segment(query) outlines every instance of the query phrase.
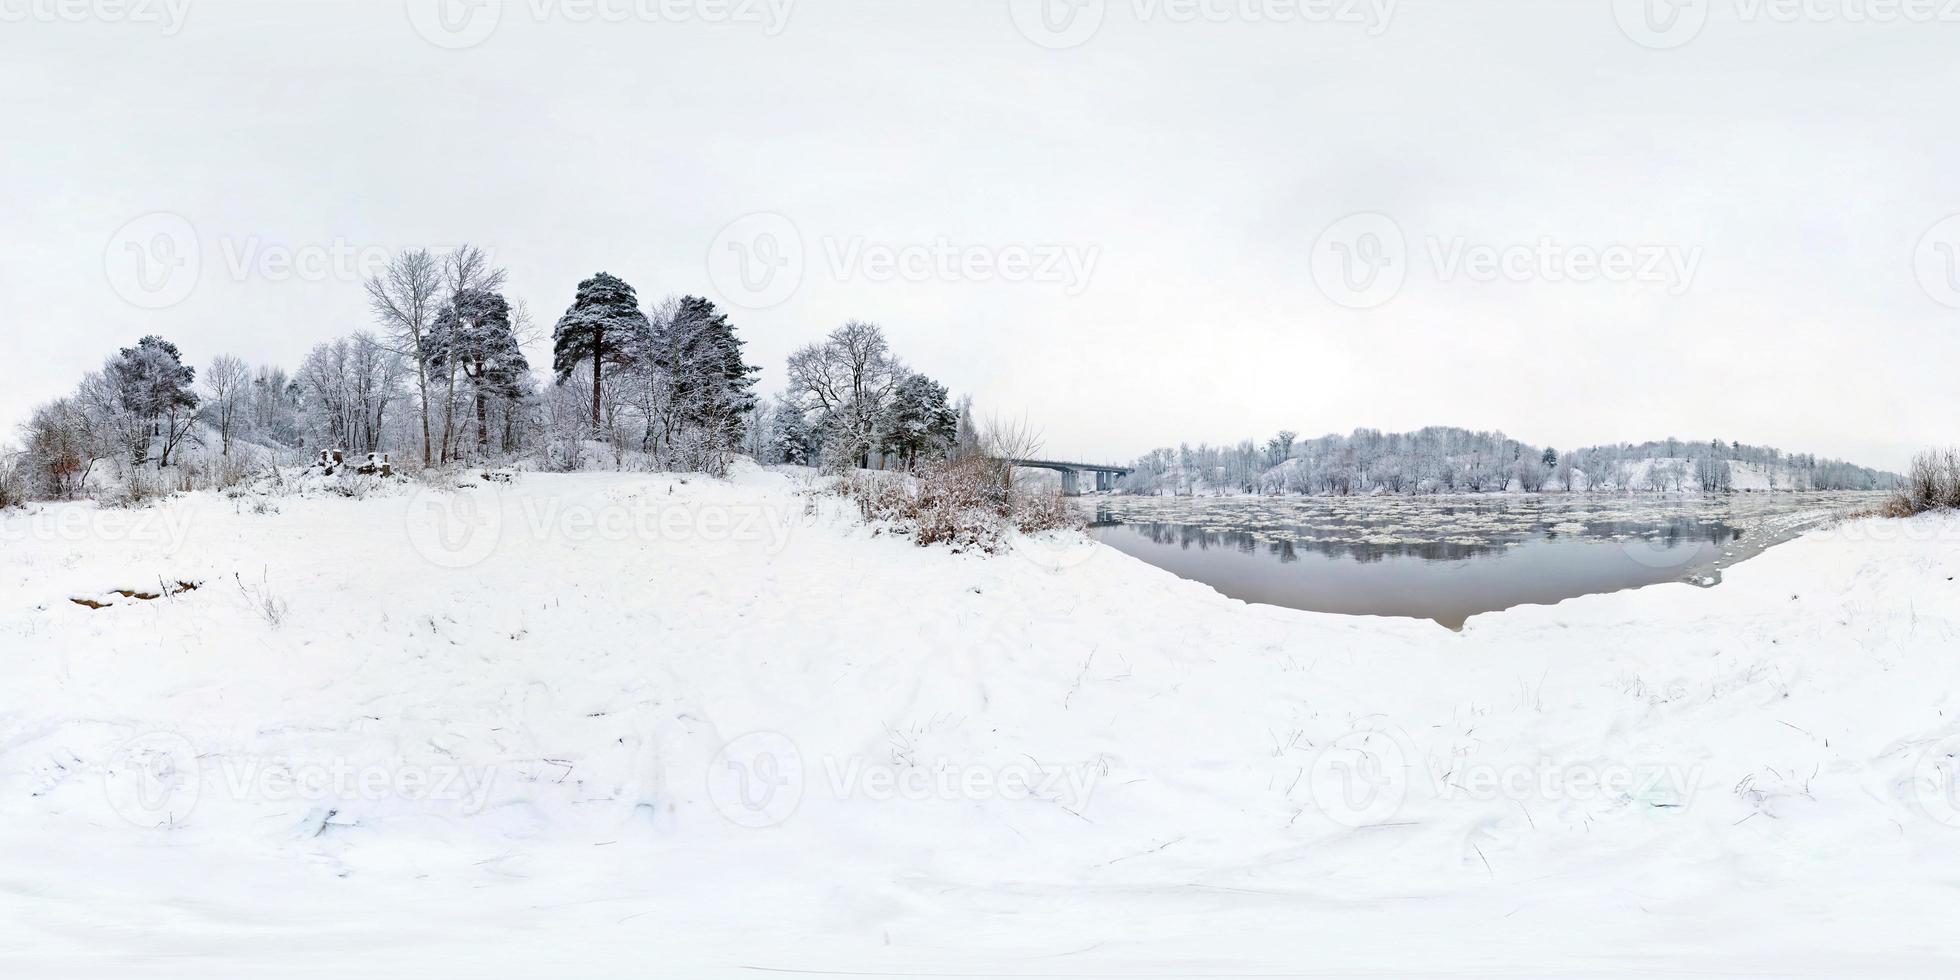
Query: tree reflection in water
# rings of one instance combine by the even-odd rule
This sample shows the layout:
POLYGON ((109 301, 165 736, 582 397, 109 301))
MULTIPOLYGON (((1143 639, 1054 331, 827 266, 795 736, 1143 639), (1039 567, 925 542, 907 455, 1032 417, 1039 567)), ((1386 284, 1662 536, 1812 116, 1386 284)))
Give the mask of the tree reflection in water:
POLYGON ((1431 618, 1455 628, 1474 613, 1700 576, 1761 546, 1771 528, 1787 531, 1793 520, 1813 520, 1854 501, 1827 494, 1760 494, 1709 498, 1513 497, 1468 502, 1435 498, 1096 498, 1091 532, 1107 544, 1240 599, 1321 611, 1431 618))

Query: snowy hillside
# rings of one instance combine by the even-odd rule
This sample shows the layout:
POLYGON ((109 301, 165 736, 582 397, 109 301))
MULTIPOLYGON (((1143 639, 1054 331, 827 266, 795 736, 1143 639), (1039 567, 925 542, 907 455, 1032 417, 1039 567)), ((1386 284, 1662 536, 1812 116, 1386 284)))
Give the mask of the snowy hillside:
POLYGON ((1261 444, 1249 439, 1232 446, 1186 445, 1147 452, 1119 485, 1123 492, 1195 494, 1430 495, 1521 492, 1706 493, 1769 491, 1867 491, 1891 489, 1898 476, 1847 462, 1732 442, 1687 443, 1674 439, 1645 443, 1585 447, 1568 451, 1532 446, 1499 433, 1435 426, 1406 434, 1364 429, 1305 440, 1285 431, 1261 444))
POLYGON ((801 495, 791 478, 741 466, 732 483, 650 475, 528 475, 460 490, 255 501, 201 493, 131 512, 70 503, 0 516, 0 642, 10 664, 0 697, 0 973, 33 978, 126 971, 188 976, 753 976, 760 971, 1070 974, 1622 973, 1882 974, 1959 965, 1948 922, 1960 853, 1952 774, 1960 733, 1958 518, 1852 524, 1772 550, 1709 590, 1669 585, 1480 617, 1465 630, 1246 606, 1081 539, 1023 540, 1012 557, 956 556, 870 532, 838 501, 801 495), (1776 942, 1738 942, 1775 924, 1776 942))

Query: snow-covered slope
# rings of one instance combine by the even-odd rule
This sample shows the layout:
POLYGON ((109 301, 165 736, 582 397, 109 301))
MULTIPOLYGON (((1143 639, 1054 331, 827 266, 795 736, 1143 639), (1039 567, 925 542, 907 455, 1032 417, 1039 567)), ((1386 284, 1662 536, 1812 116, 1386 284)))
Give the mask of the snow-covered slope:
POLYGON ((638 475, 528 475, 463 491, 253 502, 200 493, 132 514, 71 505, 0 517, 0 974, 45 977, 125 970, 176 976, 754 976, 758 970, 1019 975, 1633 973, 1902 976, 1960 967, 1950 916, 1960 872, 1960 816, 1950 779, 1959 738, 1960 518, 1852 524, 1771 550, 1710 590, 1665 586, 1480 617, 1459 635, 1431 625, 1249 607, 1084 540, 1027 541, 1009 557, 953 556, 861 528, 839 502, 800 496, 789 478, 744 467, 732 483, 638 475))

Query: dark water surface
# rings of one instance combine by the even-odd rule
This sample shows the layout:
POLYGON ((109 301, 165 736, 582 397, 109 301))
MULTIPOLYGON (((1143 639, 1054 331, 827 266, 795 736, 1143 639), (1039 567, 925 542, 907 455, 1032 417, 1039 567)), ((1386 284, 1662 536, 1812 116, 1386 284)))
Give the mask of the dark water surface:
POLYGON ((1872 504, 1868 494, 1759 493, 1722 496, 1628 496, 1354 497, 1342 498, 1248 497, 1209 498, 1085 497, 1082 506, 1093 514, 1091 533, 1105 544, 1244 601, 1333 613, 1428 618, 1457 630, 1471 615, 1678 580, 1709 586, 1720 581, 1720 571, 1829 518, 1833 512, 1872 504))

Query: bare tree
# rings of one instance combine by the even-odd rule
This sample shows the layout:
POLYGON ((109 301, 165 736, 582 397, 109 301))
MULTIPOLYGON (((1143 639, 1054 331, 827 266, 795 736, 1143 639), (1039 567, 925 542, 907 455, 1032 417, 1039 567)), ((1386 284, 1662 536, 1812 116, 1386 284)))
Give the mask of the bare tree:
POLYGON ((838 452, 839 459, 860 467, 867 466, 875 438, 878 419, 894 389, 909 373, 893 354, 881 329, 874 324, 853 320, 833 331, 822 343, 810 345, 791 355, 788 362, 789 389, 808 406, 826 415, 828 449, 838 452))
POLYGON ((430 380, 428 372, 430 332, 444 298, 444 269, 428 250, 412 250, 395 256, 385 270, 368 279, 367 288, 371 308, 386 332, 391 350, 414 365, 420 403, 423 465, 431 465, 434 445, 430 413, 430 380))
POLYGON ((205 403, 212 425, 219 433, 223 455, 230 455, 235 429, 249 393, 249 369, 244 361, 230 355, 216 355, 205 370, 203 381, 208 396, 205 403))
POLYGON ((996 480, 1003 495, 1011 495, 1014 487, 1014 461, 1034 458, 1040 451, 1043 444, 1043 434, 1024 418, 1007 420, 994 417, 989 419, 983 441, 984 455, 996 468, 996 480))

